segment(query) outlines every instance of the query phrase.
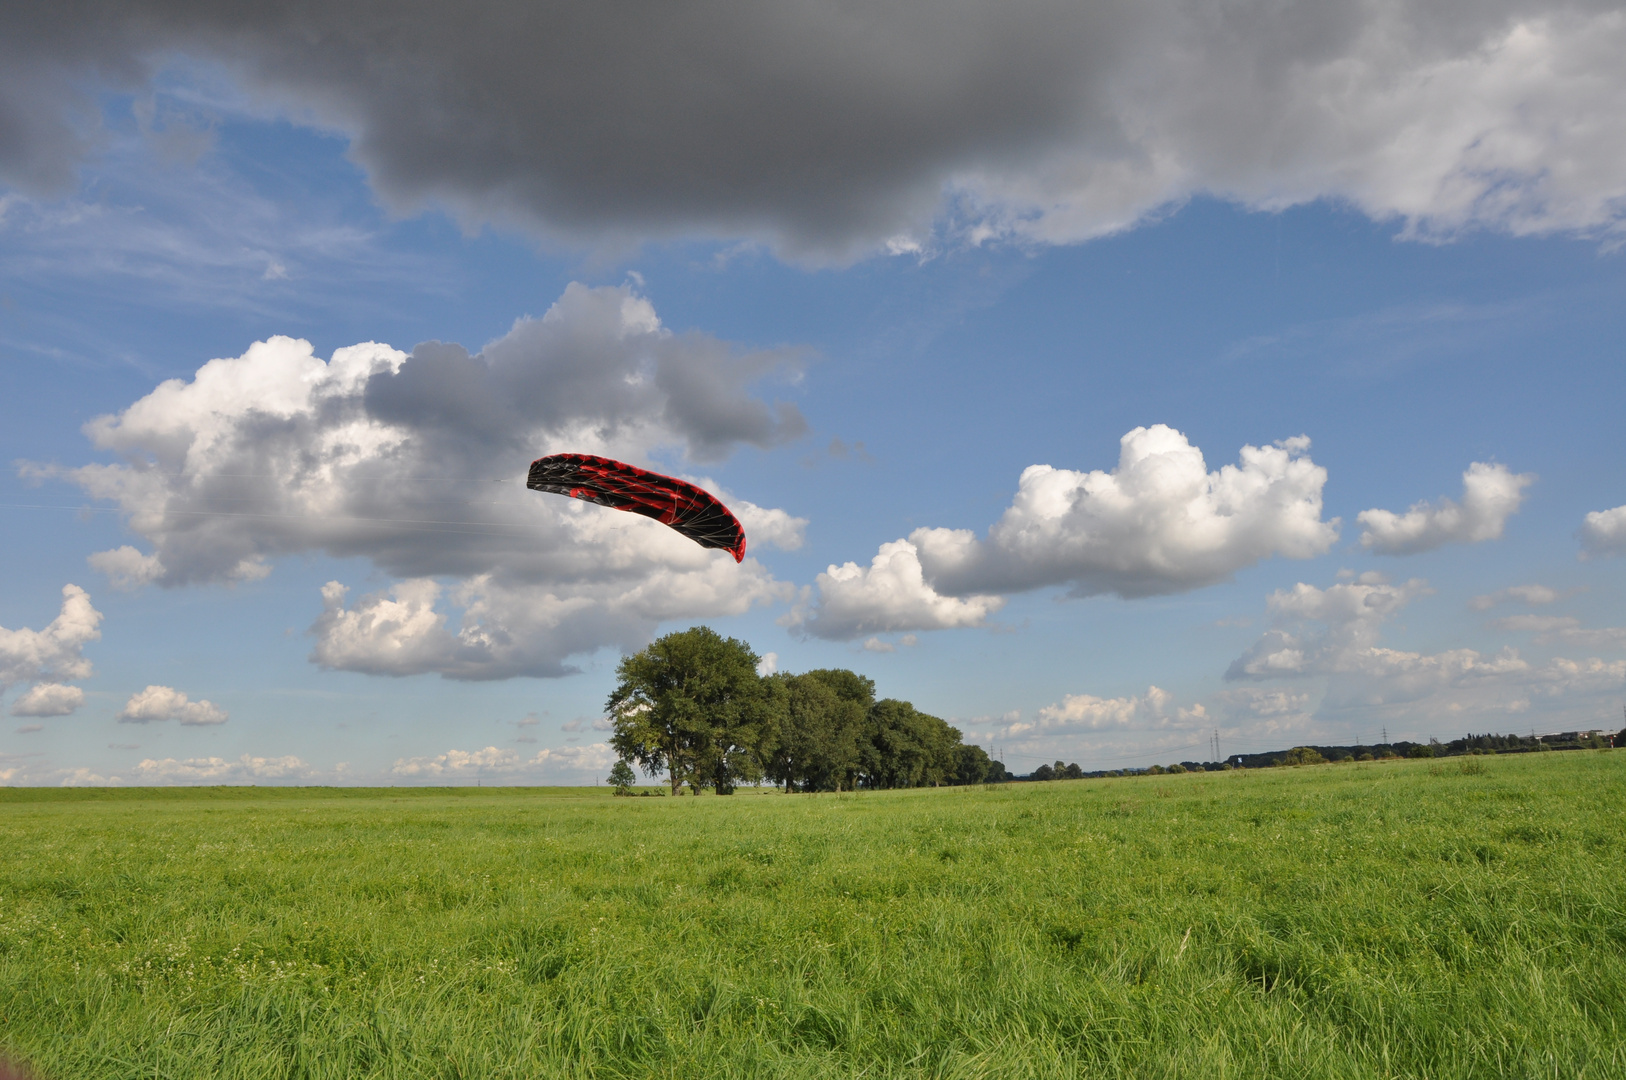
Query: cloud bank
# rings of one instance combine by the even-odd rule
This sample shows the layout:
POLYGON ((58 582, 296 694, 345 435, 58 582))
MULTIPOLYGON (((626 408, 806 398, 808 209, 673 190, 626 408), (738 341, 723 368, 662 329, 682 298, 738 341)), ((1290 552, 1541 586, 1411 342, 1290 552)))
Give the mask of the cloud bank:
MULTIPOLYGON (((90 557, 117 587, 252 582, 269 574, 276 558, 310 551, 366 559, 399 583, 347 605, 342 582, 325 587, 312 658, 328 668, 397 675, 431 672, 466 679, 562 674, 566 657, 604 647, 639 648, 664 619, 718 617, 791 595, 757 562, 702 549, 654 521, 524 489, 523 474, 532 458, 569 449, 647 463, 651 454, 678 453, 697 461, 716 460, 742 444, 769 448, 799 436, 807 426, 793 405, 760 401, 750 390, 764 379, 798 377, 800 357, 789 351, 749 352, 702 334, 665 330, 650 303, 630 288, 589 288, 573 283, 541 319, 520 319, 509 333, 473 356, 459 346, 430 341, 409 354, 372 342, 340 349, 325 363, 306 342, 280 337, 257 343, 239 358, 211 360, 190 380, 170 380, 117 415, 100 417, 85 427, 94 444, 124 462, 71 469, 26 466, 29 476, 66 478, 96 497, 114 501, 152 550, 127 545, 90 557), (435 606, 443 598, 463 608, 459 618, 435 606)), ((799 547, 806 520, 741 499, 753 546, 799 547)))
POLYGON ((1348 670, 1371 652, 1378 639, 1380 625, 1418 597, 1432 592, 1423 579, 1412 579, 1400 585, 1391 584, 1381 573, 1369 572, 1352 581, 1322 589, 1300 582, 1289 590, 1276 590, 1267 599, 1267 607, 1276 625, 1232 663, 1224 675, 1227 681, 1264 679, 1316 673, 1323 674, 1348 670))
MULTIPOLYGON (((144 759, 136 767, 138 782, 146 784, 214 784, 249 783, 259 780, 280 780, 310 778, 316 771, 298 756, 264 757, 245 754, 234 761, 216 757, 181 759, 144 759)), ((95 782, 82 777, 75 777, 78 783, 95 782)), ((115 776, 111 781, 119 782, 115 776)))
MULTIPOLYGON (((1419 578, 1393 585, 1380 574, 1370 573, 1324 589, 1303 583, 1272 593, 1266 601, 1275 625, 1229 666, 1226 681, 1258 684, 1276 680, 1318 679, 1324 687, 1315 715, 1321 719, 1362 719, 1414 725, 1420 721, 1443 721, 1482 731, 1506 724, 1508 716, 1536 710, 1574 724, 1615 718, 1613 696, 1626 686, 1626 661, 1556 657, 1541 663, 1528 661, 1510 647, 1490 656, 1468 647, 1431 653, 1387 648, 1380 643, 1380 628, 1416 599, 1432 592, 1419 578)), ((1620 643, 1620 636, 1590 631, 1591 637, 1562 637, 1575 621, 1541 616, 1539 626, 1572 643, 1620 643)), ((1261 693, 1248 687, 1249 698, 1263 700, 1261 693)))
POLYGON ((1003 604, 1002 594, 1060 586, 1076 597, 1108 593, 1137 597, 1183 592, 1226 580, 1237 571, 1273 555, 1304 559, 1326 552, 1338 536, 1338 522, 1321 520, 1326 471, 1308 458, 1309 440, 1301 436, 1267 447, 1243 446, 1239 462, 1209 473, 1202 452, 1172 427, 1153 425, 1124 434, 1116 469, 1082 472, 1035 464, 1022 472, 1014 501, 984 539, 967 529, 923 528, 883 546, 868 568, 849 562, 818 575, 812 595, 791 616, 792 625, 814 636, 843 640, 876 631, 941 629, 980 625, 1003 604))
POLYGON ((393 775, 409 779, 468 778, 542 772, 575 775, 598 772, 609 767, 618 757, 606 743, 595 743, 586 746, 542 749, 530 758, 524 758, 515 750, 491 746, 475 751, 450 750, 439 755, 398 759, 391 770, 393 775))
POLYGON ((380 196, 397 211, 442 204, 467 223, 516 224, 567 242, 603 243, 682 234, 760 238, 794 255, 832 259, 871 249, 918 250, 934 225, 960 238, 1071 242, 1126 227, 1158 209, 1204 192, 1267 210, 1329 197, 1428 237, 1475 229, 1620 235, 1626 198, 1626 15, 1610 4, 1327 1, 1293 8, 1252 0, 1217 7, 1194 0, 1122 0, 1060 5, 1040 0, 769 5, 723 0, 673 6, 541 6, 486 0, 457 5, 308 2, 197 5, 176 0, 63 0, 12 10, 0 52, 0 179, 32 193, 62 191, 99 142, 95 89, 142 90, 169 58, 188 56, 229 72, 257 107, 345 133, 380 196))

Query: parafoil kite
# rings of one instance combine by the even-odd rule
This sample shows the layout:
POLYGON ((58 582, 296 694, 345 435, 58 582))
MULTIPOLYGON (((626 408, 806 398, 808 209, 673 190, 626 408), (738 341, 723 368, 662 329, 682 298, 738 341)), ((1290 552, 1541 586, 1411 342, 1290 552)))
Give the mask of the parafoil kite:
POLYGON ((535 490, 556 493, 653 518, 706 548, 717 548, 730 552, 738 562, 743 560, 747 540, 739 520, 715 497, 693 484, 607 458, 582 454, 567 453, 546 456, 531 463, 526 487, 535 490))

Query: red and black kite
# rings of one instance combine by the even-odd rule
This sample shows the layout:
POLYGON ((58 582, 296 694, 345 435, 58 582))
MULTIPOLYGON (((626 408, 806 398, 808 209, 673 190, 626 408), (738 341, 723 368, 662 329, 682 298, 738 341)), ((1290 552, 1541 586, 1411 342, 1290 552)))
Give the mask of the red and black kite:
POLYGON ((743 560, 747 540, 740 522, 720 501, 702 489, 687 482, 610 459, 591 455, 567 453, 542 457, 531 464, 527 484, 529 489, 556 493, 653 518, 706 548, 718 548, 732 553, 738 563, 743 560))

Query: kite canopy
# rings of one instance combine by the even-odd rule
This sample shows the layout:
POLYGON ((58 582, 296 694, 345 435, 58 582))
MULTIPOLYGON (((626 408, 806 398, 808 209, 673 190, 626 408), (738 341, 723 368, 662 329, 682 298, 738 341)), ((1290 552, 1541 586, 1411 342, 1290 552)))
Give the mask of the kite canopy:
POLYGON ((739 563, 743 558, 747 541, 739 520, 719 501, 705 490, 684 481, 599 456, 569 453, 546 456, 531 463, 527 488, 560 494, 656 519, 704 547, 729 551, 739 563))

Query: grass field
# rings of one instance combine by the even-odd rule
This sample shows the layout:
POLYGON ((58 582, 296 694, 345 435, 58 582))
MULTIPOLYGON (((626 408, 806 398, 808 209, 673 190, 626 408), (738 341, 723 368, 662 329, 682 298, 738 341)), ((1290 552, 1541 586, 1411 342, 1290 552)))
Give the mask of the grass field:
POLYGON ((0 1041, 44 1078, 675 1076, 1626 1077, 1626 752, 1580 752, 847 795, 613 799, 602 789, 214 789, 83 791, 0 790, 0 1041))

